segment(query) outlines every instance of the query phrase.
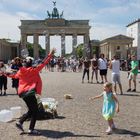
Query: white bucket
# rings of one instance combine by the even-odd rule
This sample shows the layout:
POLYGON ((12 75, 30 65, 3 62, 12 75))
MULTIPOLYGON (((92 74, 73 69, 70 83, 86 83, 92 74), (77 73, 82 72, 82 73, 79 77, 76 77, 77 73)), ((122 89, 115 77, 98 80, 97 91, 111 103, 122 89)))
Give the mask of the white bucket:
POLYGON ((12 111, 8 110, 1 110, 0 113, 0 121, 3 122, 8 122, 12 120, 13 116, 12 111))
POLYGON ((15 107, 11 107, 10 110, 11 110, 13 114, 13 118, 17 118, 21 117, 21 107, 19 106, 15 107))

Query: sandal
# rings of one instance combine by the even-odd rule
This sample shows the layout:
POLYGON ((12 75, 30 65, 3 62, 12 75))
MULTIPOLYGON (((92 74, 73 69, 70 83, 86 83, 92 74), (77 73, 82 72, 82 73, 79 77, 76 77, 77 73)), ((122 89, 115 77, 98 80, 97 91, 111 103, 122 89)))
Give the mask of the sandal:
POLYGON ((36 130, 28 130, 28 134, 31 135, 41 135, 41 132, 40 132, 36 130))

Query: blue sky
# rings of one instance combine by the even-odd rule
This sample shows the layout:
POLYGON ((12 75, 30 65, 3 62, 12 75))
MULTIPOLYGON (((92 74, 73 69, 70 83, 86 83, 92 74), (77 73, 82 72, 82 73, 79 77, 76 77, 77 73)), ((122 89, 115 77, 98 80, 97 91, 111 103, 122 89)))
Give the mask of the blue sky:
MULTIPOLYGON (((77 19, 89 19, 91 28, 90 33, 90 38, 93 39, 97 39, 101 40, 118 34, 126 34, 126 25, 130 23, 139 18, 140 18, 140 0, 56 0, 56 6, 60 12, 64 9, 64 18, 68 20, 77 19)), ((20 29, 19 31, 18 27, 20 24, 20 20, 23 19, 27 20, 28 19, 45 19, 47 16, 46 10, 52 11, 53 5, 52 0, 0 0, 0 15, 1 19, 0 24, 0 38, 9 38, 15 40, 20 40, 20 29)), ((54 45, 55 47, 55 42, 54 45)))

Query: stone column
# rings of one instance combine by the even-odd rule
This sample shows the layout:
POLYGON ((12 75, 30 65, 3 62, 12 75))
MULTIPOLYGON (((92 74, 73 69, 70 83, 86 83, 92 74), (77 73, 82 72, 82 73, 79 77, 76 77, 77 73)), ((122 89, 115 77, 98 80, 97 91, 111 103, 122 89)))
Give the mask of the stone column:
POLYGON ((133 45, 134 44, 130 43, 130 52, 132 55, 132 49, 133 45))
POLYGON ((46 56, 49 54, 50 50, 50 36, 48 32, 45 36, 45 42, 46 52, 46 56))
POLYGON ((72 41, 72 52, 75 57, 76 55, 76 51, 77 39, 77 34, 73 34, 72 38, 73 36, 72 41))
POLYGON ((26 47, 27 43, 27 35, 25 34, 21 34, 21 50, 26 48, 27 46, 26 47))
POLYGON ((37 34, 34 34, 33 39, 33 46, 34 58, 37 59, 39 58, 39 46, 38 45, 39 39, 37 34))
POLYGON ((90 53, 90 49, 88 45, 89 45, 89 34, 85 34, 84 37, 84 42, 83 55, 85 57, 89 57, 88 54, 90 53))
POLYGON ((61 56, 65 56, 65 34, 62 34, 61 37, 61 56))

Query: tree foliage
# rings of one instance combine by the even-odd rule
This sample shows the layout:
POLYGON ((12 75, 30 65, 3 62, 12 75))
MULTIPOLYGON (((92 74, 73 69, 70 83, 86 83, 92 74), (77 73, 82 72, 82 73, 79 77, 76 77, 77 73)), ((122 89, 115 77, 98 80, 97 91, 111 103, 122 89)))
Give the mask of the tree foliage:
POLYGON ((76 54, 78 58, 84 57, 83 56, 83 51, 84 45, 83 44, 79 44, 76 49, 76 54))
MULTIPOLYGON (((45 49, 42 48, 40 44, 38 45, 39 49, 39 56, 40 58, 44 58, 46 54, 46 53, 45 49)), ((33 44, 32 43, 28 43, 27 45, 28 53, 29 51, 29 56, 33 57, 33 44)))

